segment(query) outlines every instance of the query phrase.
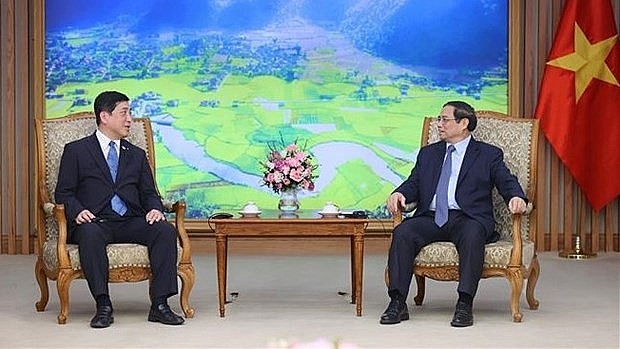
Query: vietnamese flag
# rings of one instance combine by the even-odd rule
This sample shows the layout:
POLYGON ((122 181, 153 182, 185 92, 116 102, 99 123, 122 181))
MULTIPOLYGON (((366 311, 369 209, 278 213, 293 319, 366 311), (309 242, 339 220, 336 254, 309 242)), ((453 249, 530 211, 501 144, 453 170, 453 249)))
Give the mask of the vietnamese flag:
POLYGON ((610 0, 566 0, 560 22, 546 64, 541 84, 535 116, 540 119, 541 128, 550 143, 587 198, 592 207, 598 211, 609 203, 620 194, 620 44, 612 6, 610 0))

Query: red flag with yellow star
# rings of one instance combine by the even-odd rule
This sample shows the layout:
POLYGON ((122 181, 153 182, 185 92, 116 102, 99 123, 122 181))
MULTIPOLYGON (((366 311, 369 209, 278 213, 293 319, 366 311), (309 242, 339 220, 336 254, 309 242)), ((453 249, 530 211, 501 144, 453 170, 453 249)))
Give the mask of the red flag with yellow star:
POLYGON ((612 6, 610 0, 568 0, 565 4, 562 15, 545 68, 535 114, 540 120, 541 128, 555 151, 584 193, 591 206, 596 210, 600 210, 620 194, 620 44, 612 6))

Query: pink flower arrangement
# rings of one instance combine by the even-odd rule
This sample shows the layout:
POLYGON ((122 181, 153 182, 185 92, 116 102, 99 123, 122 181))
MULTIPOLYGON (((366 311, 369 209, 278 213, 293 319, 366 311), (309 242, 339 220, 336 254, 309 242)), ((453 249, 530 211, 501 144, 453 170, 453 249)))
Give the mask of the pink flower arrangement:
POLYGON ((304 150, 305 148, 300 148, 296 142, 285 146, 283 141, 279 147, 275 144, 270 144, 266 162, 261 162, 263 169, 263 184, 270 188, 276 193, 283 191, 301 189, 312 191, 314 187, 313 179, 315 178, 314 171, 318 166, 314 164, 312 155, 304 150))

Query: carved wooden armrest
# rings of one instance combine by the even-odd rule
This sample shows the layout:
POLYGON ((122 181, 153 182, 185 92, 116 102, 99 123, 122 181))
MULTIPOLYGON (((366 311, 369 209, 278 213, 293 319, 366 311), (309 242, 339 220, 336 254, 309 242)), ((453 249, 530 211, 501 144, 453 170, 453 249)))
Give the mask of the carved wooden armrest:
POLYGON ((522 264, 523 246, 521 227, 521 223, 523 215, 530 215, 534 208, 534 206, 530 201, 526 207, 526 212, 519 214, 511 214, 512 222, 512 236, 513 248, 510 260, 510 266, 519 266, 522 264))
MULTIPOLYGON (((175 224, 182 249, 182 254, 180 260, 180 264, 187 263, 191 263, 191 251, 190 242, 185 226, 186 204, 184 200, 179 200, 173 203, 169 201, 167 204, 169 205, 170 211, 175 213, 175 224)), ((165 202, 163 207, 167 207, 165 202)))
POLYGON ((417 202, 411 202, 407 204, 406 203, 405 207, 399 207, 399 209, 393 216, 393 220, 394 226, 395 226, 401 223, 403 219, 403 214, 414 211, 415 210, 417 206, 417 202))
POLYGON ((65 212, 65 208, 63 204, 55 204, 53 210, 55 219, 57 223, 58 229, 57 252, 59 263, 59 268, 71 268, 70 258, 67 249, 67 237, 68 239, 67 222, 65 212))
MULTIPOLYGON (((51 202, 44 198, 45 199, 41 200, 42 204, 40 206, 41 214, 41 219, 44 221, 50 218, 54 218, 54 213, 55 203, 51 202)), ((37 232, 37 241, 39 249, 38 253, 41 257, 43 254, 43 247, 45 243, 48 238, 48 233, 44 224, 42 230, 37 232)))

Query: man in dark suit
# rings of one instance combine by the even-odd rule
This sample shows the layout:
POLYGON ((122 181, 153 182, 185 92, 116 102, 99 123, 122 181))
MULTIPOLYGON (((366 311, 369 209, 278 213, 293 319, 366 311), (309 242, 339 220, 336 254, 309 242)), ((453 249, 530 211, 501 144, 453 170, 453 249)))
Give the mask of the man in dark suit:
POLYGON ((419 151, 415 165, 410 175, 387 199, 387 208, 393 214, 408 203, 417 202, 417 207, 413 217, 406 219, 394 229, 388 260, 389 288, 390 303, 380 319, 380 324, 395 324, 409 319, 406 301, 410 286, 414 259, 424 246, 437 241, 450 241, 454 243, 459 254, 459 282, 457 290, 459 295, 451 325, 455 327, 473 326, 472 304, 482 272, 485 244, 496 241, 499 237, 495 230, 492 200, 492 188, 496 187, 512 213, 523 213, 526 208, 525 195, 515 176, 511 174, 504 162, 502 149, 476 140, 470 135, 476 126, 477 120, 474 109, 467 103, 454 100, 444 105, 438 118, 438 130, 441 141, 422 147, 419 151))
POLYGON ((94 111, 98 128, 95 133, 82 139, 66 144, 62 155, 55 194, 56 202, 65 204, 70 241, 79 245, 81 267, 87 280, 89 288, 96 302, 96 313, 89 324, 94 328, 105 328, 114 322, 113 311, 108 288, 108 269, 109 265, 105 245, 112 243, 138 243, 148 247, 152 276, 150 287, 151 308, 148 317, 149 321, 172 325, 181 325, 185 320, 172 311, 166 302, 168 298, 178 293, 177 274, 177 236, 175 228, 165 219, 161 200, 155 187, 153 175, 144 151, 125 140, 129 133, 131 122, 129 99, 126 95, 115 91, 106 91, 97 96, 94 103, 94 111))

